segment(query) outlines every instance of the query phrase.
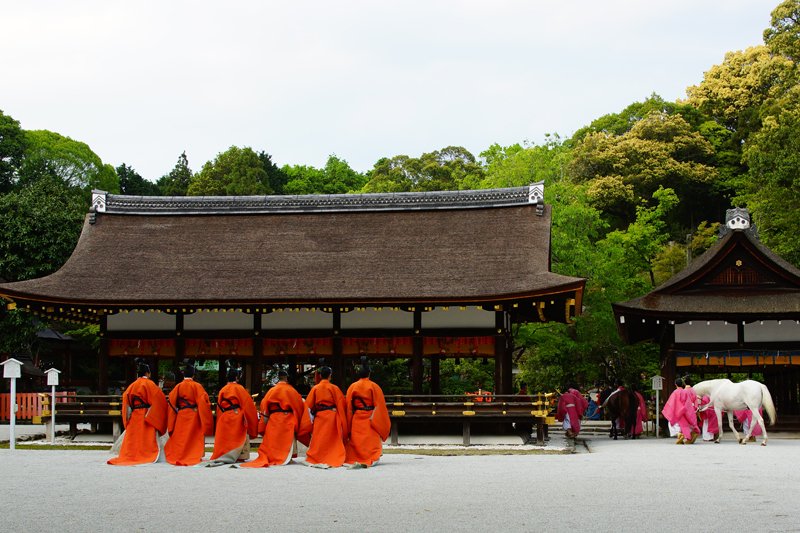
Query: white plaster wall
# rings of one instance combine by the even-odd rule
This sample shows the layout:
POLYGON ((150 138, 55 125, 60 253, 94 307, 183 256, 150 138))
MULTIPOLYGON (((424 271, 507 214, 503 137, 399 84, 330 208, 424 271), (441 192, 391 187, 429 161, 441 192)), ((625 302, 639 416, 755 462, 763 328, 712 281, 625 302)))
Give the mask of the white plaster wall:
POLYGON ((682 343, 724 342, 737 342, 738 338, 736 324, 730 323, 723 321, 713 321, 698 320, 675 325, 675 343, 682 343))
POLYGON ((211 311, 200 311, 190 314, 184 315, 184 330, 188 331, 207 330, 252 330, 254 327, 253 315, 241 311, 227 312, 209 310, 211 311))
POLYGON ((767 321, 750 323, 744 325, 744 338, 745 342, 771 342, 794 341, 800 341, 800 327, 795 320, 783 320, 781 321, 767 321))
POLYGON ((354 309, 349 312, 341 314, 341 330, 368 329, 413 329, 413 312, 384 308, 379 310, 372 308, 366 308, 362 310, 354 309))
POLYGON ((422 325, 423 329, 437 328, 494 328, 495 324, 495 311, 486 311, 480 308, 474 307, 467 307, 463 310, 458 306, 451 306, 446 310, 442 308, 438 308, 422 313, 422 325))
POLYGON ((333 325, 333 314, 320 311, 309 311, 301 309, 298 311, 289 311, 285 310, 281 312, 277 311, 270 313, 261 316, 261 327, 265 330, 290 330, 313 329, 332 329, 333 325))
POLYGON ((144 312, 137 312, 119 313, 107 316, 107 327, 108 331, 130 331, 139 330, 162 331, 176 330, 176 318, 174 315, 152 311, 146 311, 144 312))

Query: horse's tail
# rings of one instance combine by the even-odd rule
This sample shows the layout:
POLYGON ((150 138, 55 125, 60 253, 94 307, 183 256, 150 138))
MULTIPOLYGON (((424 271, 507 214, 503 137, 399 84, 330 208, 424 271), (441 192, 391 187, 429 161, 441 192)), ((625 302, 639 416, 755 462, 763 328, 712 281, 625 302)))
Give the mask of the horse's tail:
POLYGON ((760 384, 762 391, 762 406, 766 412, 768 416, 769 420, 769 425, 773 426, 777 418, 775 407, 770 393, 768 389, 765 384, 760 384))

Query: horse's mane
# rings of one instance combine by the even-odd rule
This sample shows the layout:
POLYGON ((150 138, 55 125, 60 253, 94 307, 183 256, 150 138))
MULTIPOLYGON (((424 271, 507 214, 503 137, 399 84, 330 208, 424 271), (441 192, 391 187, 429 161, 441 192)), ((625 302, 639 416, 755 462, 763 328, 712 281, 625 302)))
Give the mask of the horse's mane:
POLYGON ((723 378, 721 379, 715 379, 702 381, 692 386, 693 389, 698 396, 701 397, 704 395, 709 395, 714 391, 720 386, 727 383, 733 383, 728 379, 723 378))

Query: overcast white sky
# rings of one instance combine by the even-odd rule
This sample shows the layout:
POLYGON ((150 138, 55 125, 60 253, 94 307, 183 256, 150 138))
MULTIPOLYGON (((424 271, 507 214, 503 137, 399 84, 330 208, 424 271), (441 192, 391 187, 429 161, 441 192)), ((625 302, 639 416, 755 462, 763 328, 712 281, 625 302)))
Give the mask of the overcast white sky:
POLYGON ((601 115, 617 111, 656 92, 669 101, 684 97, 686 87, 701 82, 704 71, 721 62, 725 52, 762 44, 762 33, 778 0, 514 0, 450 1, 424 0, 146 1, 83 0, 23 1, 1 0, 0 5, 0 109, 20 122, 23 129, 48 129, 87 143, 107 164, 127 163, 152 181, 168 172, 185 149, 193 171, 233 144, 268 151, 276 163, 321 166, 334 153, 360 171, 369 170, 380 157, 402 154, 414 156, 450 145, 462 145, 477 155, 493 143, 541 142, 548 131, 567 136, 601 115))

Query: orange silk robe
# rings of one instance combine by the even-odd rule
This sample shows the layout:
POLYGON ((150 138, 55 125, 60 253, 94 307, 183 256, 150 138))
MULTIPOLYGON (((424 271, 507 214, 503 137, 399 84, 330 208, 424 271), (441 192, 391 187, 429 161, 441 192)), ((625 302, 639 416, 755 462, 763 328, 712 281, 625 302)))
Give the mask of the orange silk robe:
POLYGON ((255 460, 244 463, 240 467, 264 467, 288 464, 292 458, 295 438, 305 445, 309 444, 311 425, 309 414, 300 395, 292 386, 285 382, 279 382, 268 391, 261 403, 260 407, 262 418, 259 424, 259 434, 263 434, 263 439, 258 451, 258 456, 255 460))
POLYGON ((159 450, 158 436, 166 432, 168 417, 168 408, 165 396, 162 390, 148 378, 140 377, 127 388, 123 395, 122 417, 125 428, 125 434, 121 447, 119 456, 108 460, 108 464, 119 465, 131 465, 157 462, 159 455, 159 450), (143 408, 132 408, 142 404, 143 408))
POLYGON ((311 442, 306 455, 306 462, 314 464, 325 464, 331 467, 339 467, 345 462, 345 444, 347 433, 347 418, 344 395, 339 388, 327 379, 323 379, 311 389, 305 401, 305 405, 313 415, 311 442), (334 409, 318 409, 321 407, 334 407, 334 409))
POLYGON ((258 420, 256 407, 252 398, 243 386, 235 382, 230 382, 223 387, 218 394, 217 407, 216 428, 213 454, 210 460, 219 460, 222 462, 235 463, 243 452, 248 434, 251 438, 257 437, 258 427, 258 420))
POLYGON ((204 435, 213 435, 213 419, 208 395, 202 385, 189 378, 185 378, 182 382, 175 386, 169 395, 170 407, 169 412, 168 429, 170 436, 164 448, 166 460, 171 464, 181 466, 189 466, 197 464, 201 461, 205 453, 205 442, 204 435), (191 407, 181 408, 182 403, 188 403, 191 407))
POLYGON ((382 456, 382 442, 388 438, 391 425, 383 393, 380 387, 368 378, 363 378, 349 386, 346 397, 346 403, 349 432, 349 440, 346 446, 346 463, 359 463, 370 466, 382 456), (375 407, 367 411, 361 407, 375 407))

